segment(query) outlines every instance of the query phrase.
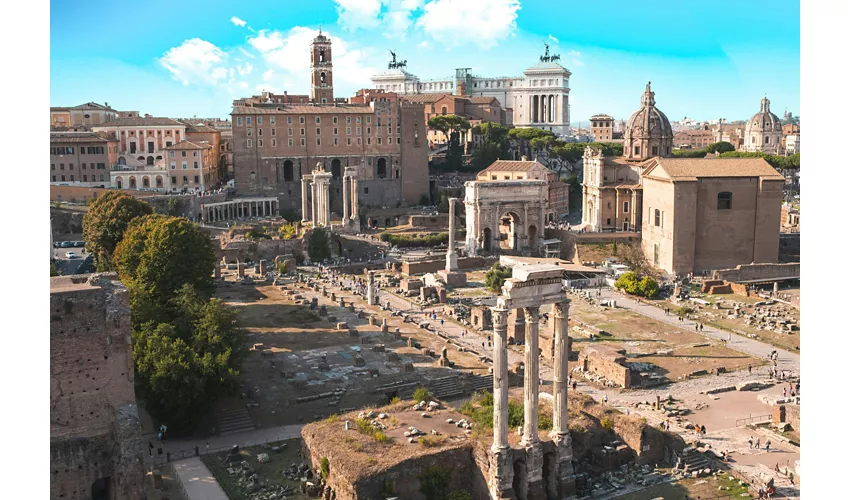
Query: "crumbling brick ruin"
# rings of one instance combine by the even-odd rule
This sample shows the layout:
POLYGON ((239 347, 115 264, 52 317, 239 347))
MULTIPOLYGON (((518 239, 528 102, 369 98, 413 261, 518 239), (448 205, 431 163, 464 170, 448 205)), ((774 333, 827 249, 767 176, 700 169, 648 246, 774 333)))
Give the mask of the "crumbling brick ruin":
POLYGON ((631 385, 631 370, 625 363, 626 358, 624 354, 625 350, 619 350, 613 347, 604 345, 595 345, 587 347, 581 351, 578 360, 578 365, 583 371, 595 373, 623 388, 629 388, 631 385))
POLYGON ((50 301, 51 447, 51 499, 141 500, 144 496, 141 432, 137 411, 133 382, 133 366, 128 292, 115 273, 51 277, 50 301))

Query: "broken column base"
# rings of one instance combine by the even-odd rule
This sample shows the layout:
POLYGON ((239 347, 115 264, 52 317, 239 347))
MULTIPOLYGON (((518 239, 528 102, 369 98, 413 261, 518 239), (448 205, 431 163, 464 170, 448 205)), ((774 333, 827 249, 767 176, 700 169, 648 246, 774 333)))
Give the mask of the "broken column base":
POLYGON ((569 432, 562 437, 553 432, 551 435, 556 451, 557 482, 558 498, 568 500, 576 499, 576 479, 572 461, 573 456, 571 438, 569 432))
POLYGON ((444 281, 447 287, 458 287, 467 285, 467 276, 465 272, 455 271, 439 270, 437 273, 443 282, 444 281))

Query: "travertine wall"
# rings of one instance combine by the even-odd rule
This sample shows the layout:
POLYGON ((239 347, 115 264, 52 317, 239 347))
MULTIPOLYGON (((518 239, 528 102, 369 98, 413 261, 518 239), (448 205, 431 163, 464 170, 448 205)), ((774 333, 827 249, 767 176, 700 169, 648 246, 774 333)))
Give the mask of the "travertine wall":
POLYGON ((800 263, 784 263, 782 264, 749 264, 739 265, 731 269, 723 269, 715 270, 713 274, 713 279, 724 280, 732 282, 759 280, 763 280, 768 281, 772 279, 785 278, 796 276, 800 276, 800 263))
POLYGON ((133 383, 133 369, 128 292, 114 274, 57 277, 51 278, 50 310, 51 450, 51 498, 76 499, 92 499, 92 484, 101 479, 109 491, 106 499, 141 499, 143 495, 143 479, 141 429, 138 420, 133 383))

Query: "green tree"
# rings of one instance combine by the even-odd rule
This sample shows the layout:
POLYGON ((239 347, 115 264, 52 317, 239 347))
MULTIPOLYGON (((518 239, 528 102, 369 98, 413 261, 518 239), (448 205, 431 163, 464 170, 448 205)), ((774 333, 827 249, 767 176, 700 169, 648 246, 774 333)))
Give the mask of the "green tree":
POLYGON ((484 282, 485 286, 494 293, 500 293, 505 280, 512 276, 512 268, 504 266, 496 262, 491 269, 486 272, 484 282))
POLYGON ((441 194, 439 205, 438 203, 437 208, 438 213, 449 213, 449 203, 448 199, 449 199, 448 195, 445 192, 441 194))
POLYGON ((707 152, 716 154, 720 154, 731 151, 735 151, 735 147, 730 143, 726 141, 721 141, 709 145, 706 149, 707 152))
POLYGON ((310 260, 314 262, 321 262, 331 257, 330 246, 329 248, 330 242, 328 234, 324 229, 319 228, 315 228, 308 237, 307 246, 307 250, 310 260))
POLYGON ((472 155, 472 166, 477 171, 483 170, 496 161, 503 158, 502 148, 498 144, 490 143, 484 143, 481 147, 474 151, 472 155))
POLYGON ((50 265, 50 275, 51 277, 58 276, 59 274, 53 262, 51 262, 50 265))
POLYGON ((282 240, 291 240, 297 236, 298 228, 296 223, 286 223, 281 226, 278 231, 279 235, 282 240))
POLYGON ((639 286, 639 280, 637 275, 634 271, 630 271, 622 274, 615 282, 615 288, 623 290, 627 293, 634 295, 637 295, 640 289, 639 286))
POLYGON ((183 285, 190 285, 204 297, 209 299, 215 287, 212 276, 216 258, 210 238, 195 224, 186 219, 159 215, 147 215, 134 221, 128 228, 113 255, 113 263, 121 279, 130 289, 132 299, 139 298, 149 302, 151 307, 168 307, 169 301, 183 285))
POLYGON ((658 294, 659 288, 657 281, 653 278, 649 276, 644 276, 639 283, 639 295, 651 299, 655 298, 658 294))
POLYGON ((154 213, 152 207, 147 203, 120 191, 110 191, 93 201, 83 220, 83 238, 86 242, 86 249, 93 257, 98 271, 105 271, 113 269, 112 257, 116 247, 121 240, 130 223, 136 218, 154 213))
POLYGON ((448 137, 449 141, 446 157, 445 168, 452 170, 460 170, 463 166, 463 159, 464 147, 461 141, 461 136, 471 129, 469 121, 464 118, 451 114, 447 115, 438 115, 433 117, 428 120, 428 127, 433 130, 440 131, 448 137))
POLYGON ((708 152, 704 149, 696 150, 681 150, 677 149, 673 151, 673 157, 690 158, 704 158, 708 152))
POLYGON ((428 195, 424 194, 422 194, 419 201, 419 205, 423 206, 427 206, 431 205, 431 201, 428 195))

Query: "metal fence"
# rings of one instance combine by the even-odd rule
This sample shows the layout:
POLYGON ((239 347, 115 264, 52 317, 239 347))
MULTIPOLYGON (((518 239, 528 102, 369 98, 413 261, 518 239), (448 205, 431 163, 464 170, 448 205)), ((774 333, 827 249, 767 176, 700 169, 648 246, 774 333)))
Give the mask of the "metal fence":
POLYGON ((772 422, 772 414, 765 415, 752 416, 742 419, 736 419, 736 426, 743 426, 748 425, 753 423, 772 422))

